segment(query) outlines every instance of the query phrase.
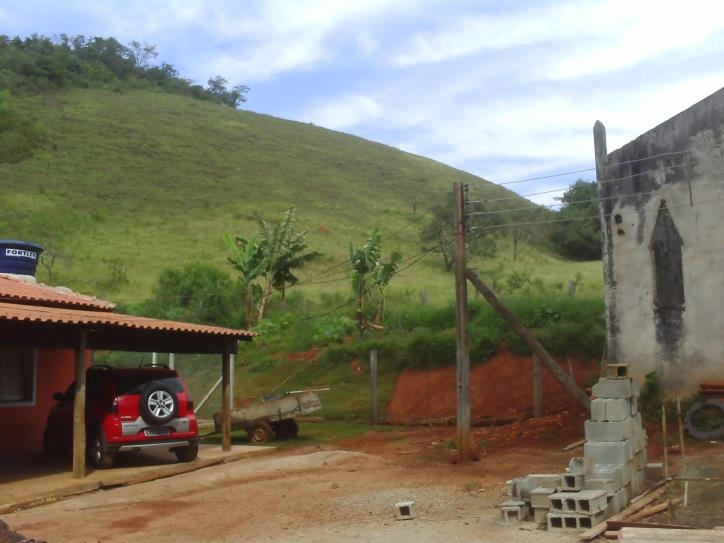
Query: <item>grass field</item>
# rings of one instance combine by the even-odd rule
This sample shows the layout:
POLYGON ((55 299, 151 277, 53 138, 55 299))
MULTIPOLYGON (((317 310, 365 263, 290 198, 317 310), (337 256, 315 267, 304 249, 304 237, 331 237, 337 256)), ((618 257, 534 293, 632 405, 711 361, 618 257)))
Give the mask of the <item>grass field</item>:
MULTIPOLYGON (((399 251, 409 258, 420 253, 419 228, 427 210, 450 190, 454 181, 483 184, 483 180, 428 159, 342 133, 177 96, 142 90, 126 91, 75 89, 49 95, 18 98, 18 107, 45 127, 49 140, 32 158, 16 164, 0 164, 3 191, 0 195, 0 232, 3 237, 38 242, 46 248, 46 256, 55 255, 50 274, 46 268, 39 269, 39 279, 125 302, 137 302, 149 295, 160 270, 196 261, 207 262, 231 272, 223 239, 226 234, 250 234, 256 231, 255 212, 274 222, 291 206, 297 209, 297 230, 308 230, 310 247, 326 255, 302 274, 309 279, 345 260, 349 241, 363 242, 372 226, 382 229, 385 251, 399 251)), ((425 283, 440 275, 436 266, 417 268, 425 283)), ((510 196, 514 194, 491 183, 490 196, 510 196)))

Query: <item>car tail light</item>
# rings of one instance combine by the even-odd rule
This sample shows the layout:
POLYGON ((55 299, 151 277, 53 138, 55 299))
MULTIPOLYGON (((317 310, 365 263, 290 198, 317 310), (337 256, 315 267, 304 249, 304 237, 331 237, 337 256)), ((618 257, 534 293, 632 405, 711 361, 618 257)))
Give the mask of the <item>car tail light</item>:
POLYGON ((112 403, 111 408, 110 406, 109 412, 113 414, 118 414, 118 400, 119 399, 115 398, 112 403))
POLYGON ((189 413, 193 413, 194 411, 194 404, 193 400, 189 399, 187 401, 187 409, 189 413))

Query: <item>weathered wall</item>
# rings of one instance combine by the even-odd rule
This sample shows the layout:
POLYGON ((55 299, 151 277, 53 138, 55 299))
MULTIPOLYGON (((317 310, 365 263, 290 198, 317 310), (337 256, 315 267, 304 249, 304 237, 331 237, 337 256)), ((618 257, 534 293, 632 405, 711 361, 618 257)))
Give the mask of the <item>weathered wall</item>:
POLYGON ((723 89, 610 154, 605 151, 605 130, 600 122, 595 127, 596 159, 604 241, 604 271, 606 288, 608 360, 612 362, 631 364, 633 373, 640 378, 657 369, 669 391, 692 391, 702 379, 724 379, 724 161, 722 147, 724 140, 724 93, 723 89))

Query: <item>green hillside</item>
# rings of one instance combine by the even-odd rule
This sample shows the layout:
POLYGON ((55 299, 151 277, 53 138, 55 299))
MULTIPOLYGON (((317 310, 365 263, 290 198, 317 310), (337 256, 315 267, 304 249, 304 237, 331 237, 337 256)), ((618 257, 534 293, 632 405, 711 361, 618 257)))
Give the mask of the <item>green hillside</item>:
MULTIPOLYGON (((297 209, 297 230, 308 229, 310 247, 326 255, 301 273, 303 280, 346 260, 349 241, 363 242, 369 230, 377 225, 385 235, 384 251, 400 250, 407 259, 420 252, 419 230, 427 209, 445 198, 454 181, 481 184, 485 181, 428 159, 342 133, 153 90, 72 89, 40 95, 15 97, 16 107, 23 114, 42 123, 48 139, 30 158, 15 164, 0 164, 3 191, 0 195, 0 237, 32 240, 46 247, 48 256, 55 256, 51 270, 39 269, 39 279, 122 301, 137 302, 148 296, 161 269, 200 260, 230 271, 223 235, 255 232, 254 212, 276 222, 289 206, 297 209)), ((437 259, 431 256, 415 268, 415 282, 428 283, 433 294, 441 278, 448 282, 437 259)), ((490 183, 490 199, 514 195, 490 183)), ((313 289, 340 289, 340 283, 320 283, 313 289)), ((508 208, 531 203, 521 199, 508 208)))

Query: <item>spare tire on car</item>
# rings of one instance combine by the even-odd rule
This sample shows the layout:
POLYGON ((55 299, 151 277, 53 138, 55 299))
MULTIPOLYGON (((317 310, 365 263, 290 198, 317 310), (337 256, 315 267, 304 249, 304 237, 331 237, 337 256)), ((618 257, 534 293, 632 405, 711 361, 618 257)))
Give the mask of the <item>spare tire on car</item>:
POLYGON ((170 421, 175 418, 178 411, 178 400, 174 391, 169 387, 161 383, 155 382, 151 382, 145 386, 140 399, 139 410, 142 417, 148 424, 155 425, 161 425, 170 421))

